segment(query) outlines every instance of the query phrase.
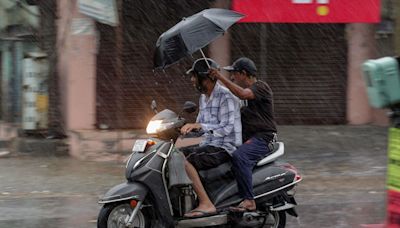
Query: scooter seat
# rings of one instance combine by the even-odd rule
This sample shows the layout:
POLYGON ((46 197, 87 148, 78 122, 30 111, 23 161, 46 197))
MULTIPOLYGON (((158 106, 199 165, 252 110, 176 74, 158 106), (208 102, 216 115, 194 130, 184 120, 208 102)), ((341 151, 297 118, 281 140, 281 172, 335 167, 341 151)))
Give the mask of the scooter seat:
POLYGON ((273 149, 272 153, 258 162, 256 166, 262 166, 269 163, 274 161, 278 158, 284 154, 284 143, 282 142, 276 142, 271 144, 273 144, 273 149))
MULTIPOLYGON (((214 168, 206 170, 199 171, 199 176, 208 182, 211 182, 215 180, 223 178, 223 179, 227 178, 232 177, 232 174, 231 169, 232 165, 231 162, 226 162, 214 168)), ((256 166, 262 166, 269 163, 274 161, 278 158, 284 154, 284 143, 282 142, 277 142, 273 143, 273 149, 271 154, 259 161, 256 166)))
POLYGON ((226 162, 214 168, 206 170, 199 171, 199 173, 200 177, 204 179, 207 182, 212 182, 218 179, 225 179, 230 177, 231 175, 232 177, 231 168, 231 162, 226 162))

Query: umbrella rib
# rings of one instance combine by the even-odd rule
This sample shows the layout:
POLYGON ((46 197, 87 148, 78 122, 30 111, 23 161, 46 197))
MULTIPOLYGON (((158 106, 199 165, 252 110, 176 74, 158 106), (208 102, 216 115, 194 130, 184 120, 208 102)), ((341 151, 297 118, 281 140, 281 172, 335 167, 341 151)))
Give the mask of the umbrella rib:
POLYGON ((204 53, 201 47, 200 50, 200 51, 209 69, 211 68, 204 53))

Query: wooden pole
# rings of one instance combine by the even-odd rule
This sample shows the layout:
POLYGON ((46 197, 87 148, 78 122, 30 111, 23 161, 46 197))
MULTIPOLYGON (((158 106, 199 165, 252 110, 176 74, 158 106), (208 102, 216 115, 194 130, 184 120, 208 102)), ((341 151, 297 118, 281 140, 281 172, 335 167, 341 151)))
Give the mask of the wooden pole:
MULTIPOLYGON (((123 68, 123 16, 122 14, 123 0, 116 0, 117 4, 118 21, 118 25, 115 30, 116 42, 116 83, 116 103, 117 107, 116 114, 117 119, 116 123, 118 124, 117 128, 121 128, 122 124, 122 98, 123 94, 122 92, 123 68)), ((118 134, 117 135, 118 147, 118 151, 121 152, 122 150, 122 134, 121 129, 117 129, 118 134)))

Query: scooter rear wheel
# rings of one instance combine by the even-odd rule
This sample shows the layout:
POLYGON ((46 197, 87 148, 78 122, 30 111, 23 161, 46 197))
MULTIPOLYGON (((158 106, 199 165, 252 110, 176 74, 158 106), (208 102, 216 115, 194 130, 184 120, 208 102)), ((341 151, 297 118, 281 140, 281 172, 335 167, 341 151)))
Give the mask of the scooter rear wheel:
POLYGON ((266 216, 266 220, 262 228, 284 228, 286 224, 286 212, 284 211, 274 211, 272 212, 266 216))
MULTIPOLYGON (((125 228, 128 220, 133 210, 129 204, 125 202, 113 204, 107 204, 103 206, 99 213, 97 225, 98 228, 125 228)), ((142 208, 136 216, 132 224, 132 227, 147 228, 151 227, 151 219, 147 216, 146 218, 146 213, 142 208)))

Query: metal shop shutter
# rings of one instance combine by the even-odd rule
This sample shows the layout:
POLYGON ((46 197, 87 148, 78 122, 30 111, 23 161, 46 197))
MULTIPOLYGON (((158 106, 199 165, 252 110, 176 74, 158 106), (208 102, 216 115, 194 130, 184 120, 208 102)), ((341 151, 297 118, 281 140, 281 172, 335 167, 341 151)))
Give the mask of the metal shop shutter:
POLYGON ((100 34, 100 41, 97 59, 97 127, 107 127, 112 129, 145 128, 149 120, 154 114, 150 107, 151 101, 156 100, 160 110, 168 108, 176 112, 180 112, 186 100, 197 102, 199 95, 193 88, 189 77, 185 76, 185 71, 191 64, 190 60, 183 61, 163 72, 153 73, 153 53, 157 39, 162 33, 186 16, 193 14, 210 6, 208 1, 187 0, 167 1, 131 1, 125 0, 123 4, 123 40, 122 45, 116 43, 116 29, 102 24, 97 24, 100 34), (117 75, 117 58, 119 52, 122 57, 122 67, 120 75, 117 75), (123 51, 116 51, 119 46, 123 51))
POLYGON ((343 25, 330 24, 238 24, 231 31, 232 43, 231 41, 232 61, 241 56, 247 56, 254 60, 259 70, 259 78, 269 83, 274 93, 275 105, 275 116, 278 124, 345 124, 346 102, 347 47, 343 25))

